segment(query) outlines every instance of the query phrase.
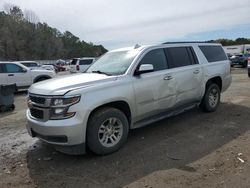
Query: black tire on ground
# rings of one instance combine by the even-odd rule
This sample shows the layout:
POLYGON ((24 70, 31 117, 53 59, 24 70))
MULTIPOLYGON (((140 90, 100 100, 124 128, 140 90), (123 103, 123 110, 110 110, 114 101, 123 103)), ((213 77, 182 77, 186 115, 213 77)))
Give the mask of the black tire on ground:
POLYGON ((248 73, 248 77, 250 78, 250 70, 248 73))
POLYGON ((206 85, 206 90, 201 103, 200 106, 201 109, 206 112, 212 112, 216 111, 220 102, 220 89, 218 85, 214 83, 208 83, 207 87, 206 85))
POLYGON ((242 67, 245 68, 247 67, 248 61, 246 61, 244 62, 242 67))
MULTIPOLYGON (((87 147, 94 153, 98 155, 104 155, 112 153, 120 149, 125 143, 126 142, 129 130, 129 124, 127 118, 123 112, 115 108, 107 107, 98 110, 92 114, 88 122, 87 131, 87 147), (113 133, 107 132, 111 130, 107 128, 115 118, 115 122, 113 127, 120 127, 119 131, 122 131, 122 133, 114 133, 118 139, 117 138, 117 143, 113 143, 115 144, 111 146, 104 146, 101 140, 105 137, 103 136, 113 133), (99 133, 103 131, 105 133, 99 133)), ((108 145, 108 141, 112 144, 113 136, 111 134, 112 140, 109 137, 107 143, 108 145)), ((118 128, 114 128, 113 132, 114 131, 118 128)))

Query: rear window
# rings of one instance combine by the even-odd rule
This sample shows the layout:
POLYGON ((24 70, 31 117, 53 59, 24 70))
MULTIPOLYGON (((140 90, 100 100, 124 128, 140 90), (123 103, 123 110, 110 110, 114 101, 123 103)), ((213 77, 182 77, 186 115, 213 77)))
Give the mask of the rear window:
POLYGON ((76 65, 78 59, 72 59, 71 64, 72 65, 76 65))
POLYGON ((38 64, 34 63, 20 63, 27 67, 38 67, 38 64))
POLYGON ((0 64, 0 73, 4 73, 4 64, 0 64))
POLYGON ((202 52, 205 56, 208 62, 213 62, 227 60, 227 57, 222 47, 220 46, 214 46, 210 45, 212 46, 199 46, 199 48, 200 48, 202 52))
POLYGON ((92 64, 93 60, 94 59, 84 59, 86 60, 81 60, 79 61, 79 65, 88 65, 92 64))

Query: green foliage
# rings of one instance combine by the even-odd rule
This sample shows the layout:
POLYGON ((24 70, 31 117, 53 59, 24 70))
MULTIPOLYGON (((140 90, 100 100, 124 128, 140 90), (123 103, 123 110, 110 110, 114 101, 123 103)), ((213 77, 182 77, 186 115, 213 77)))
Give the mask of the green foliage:
POLYGON ((236 40, 224 39, 211 40, 207 42, 217 43, 220 43, 224 46, 235 45, 250 44, 250 38, 237 38, 236 40))
POLYGON ((0 12, 0 60, 32 60, 41 59, 69 59, 73 57, 81 57, 92 56, 97 57, 108 51, 101 45, 96 45, 82 41, 77 37, 68 31, 62 33, 58 30, 49 26, 45 23, 31 23, 24 15, 21 9, 16 6, 12 6, 8 13, 0 12))

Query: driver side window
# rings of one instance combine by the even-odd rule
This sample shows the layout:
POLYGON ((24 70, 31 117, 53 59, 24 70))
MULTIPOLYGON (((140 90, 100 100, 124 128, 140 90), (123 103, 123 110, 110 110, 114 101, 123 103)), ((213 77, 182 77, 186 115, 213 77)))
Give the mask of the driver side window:
POLYGON ((6 64, 6 69, 7 73, 18 73, 23 72, 23 71, 22 67, 19 66, 15 64, 6 64))
POLYGON ((140 62, 138 67, 143 64, 152 64, 154 68, 154 71, 157 71, 167 69, 167 64, 165 54, 163 49, 156 49, 154 50, 153 50, 149 52, 144 56, 140 62))

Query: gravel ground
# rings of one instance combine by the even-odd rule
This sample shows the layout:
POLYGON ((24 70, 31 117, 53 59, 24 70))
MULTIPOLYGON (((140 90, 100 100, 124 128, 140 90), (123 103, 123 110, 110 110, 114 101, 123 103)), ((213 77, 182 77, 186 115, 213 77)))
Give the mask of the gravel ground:
POLYGON ((172 187, 230 187, 234 188, 243 187, 250 187, 250 144, 250 81, 245 70, 236 67, 233 71, 233 82, 230 88, 222 96, 222 102, 217 111, 213 113, 203 113, 198 109, 194 109, 174 117, 153 124, 149 126, 131 131, 126 145, 116 153, 101 157, 89 153, 83 156, 72 156, 59 153, 50 146, 28 136, 25 128, 26 92, 18 93, 15 97, 16 108, 14 112, 0 113, 0 187, 68 187, 125 187, 129 188, 142 187, 155 187, 159 188, 172 187))

